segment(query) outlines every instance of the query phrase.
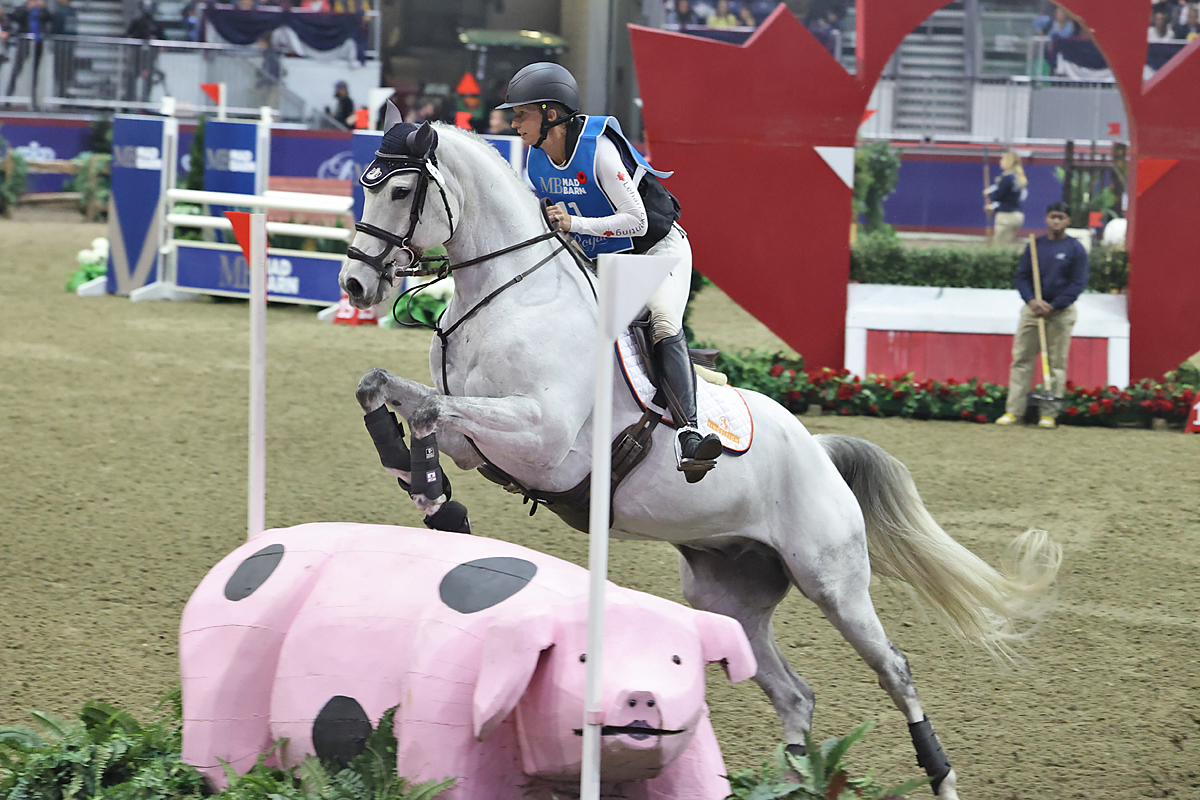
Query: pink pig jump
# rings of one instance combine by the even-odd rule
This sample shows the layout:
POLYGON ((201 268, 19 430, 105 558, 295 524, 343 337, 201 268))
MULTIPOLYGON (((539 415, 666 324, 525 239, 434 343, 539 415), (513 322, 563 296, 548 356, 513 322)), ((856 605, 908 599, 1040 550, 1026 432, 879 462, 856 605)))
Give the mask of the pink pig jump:
MULTIPOLYGON (((265 532, 228 555, 204 578, 184 609, 180 639, 184 718, 183 759, 201 770, 216 789, 226 783, 219 758, 243 773, 280 738, 289 740, 273 764, 290 767, 311 754, 344 762, 361 752, 373 724, 394 705, 398 773, 415 781, 459 777, 447 800, 517 800, 530 794, 577 790, 581 763, 588 579, 586 569, 526 548, 477 536, 388 526, 318 523, 265 532)), ((720 661, 734 683, 755 675, 756 663, 738 621, 609 584, 606 603, 602 777, 605 791, 634 800, 719 800, 729 793, 724 764, 705 704, 705 663, 720 661)))

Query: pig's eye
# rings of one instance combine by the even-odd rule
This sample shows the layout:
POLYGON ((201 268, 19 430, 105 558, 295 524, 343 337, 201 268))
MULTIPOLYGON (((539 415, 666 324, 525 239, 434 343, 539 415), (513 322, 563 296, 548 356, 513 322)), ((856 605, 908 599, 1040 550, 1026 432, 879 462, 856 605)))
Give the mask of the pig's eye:
POLYGON ((636 706, 637 704, 637 700, 632 698, 628 701, 631 707, 636 706))
POLYGON ((655 706, 655 701, 652 699, 648 700, 647 699, 646 705, 651 708, 655 706))
POLYGON ((579 659, 580 662, 586 662, 587 656, 586 658, 586 654, 580 654, 579 659))
POLYGON ((681 664, 681 658, 677 655, 673 655, 672 658, 673 663, 677 665, 681 664))

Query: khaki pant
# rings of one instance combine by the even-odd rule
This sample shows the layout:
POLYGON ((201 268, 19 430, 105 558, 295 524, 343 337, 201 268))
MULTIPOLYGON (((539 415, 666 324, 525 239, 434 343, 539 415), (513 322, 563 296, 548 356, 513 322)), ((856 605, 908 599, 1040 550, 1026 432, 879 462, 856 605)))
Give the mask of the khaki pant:
MULTIPOLYGON (((1035 363, 1040 365, 1040 346, 1037 319, 1026 304, 1022 309, 1017 331, 1014 335, 1006 412, 1018 418, 1024 417, 1026 409, 1026 396, 1031 387, 1035 369, 1035 363)), ((1072 305, 1045 318, 1052 393, 1056 397, 1062 397, 1065 390, 1067 359, 1073 326, 1077 317, 1076 306, 1072 305)))
POLYGON ((1025 220, 1023 212, 1016 211, 1014 212, 995 212, 994 217, 994 225, 993 244, 997 246, 1010 246, 1016 244, 1016 237, 1025 220))

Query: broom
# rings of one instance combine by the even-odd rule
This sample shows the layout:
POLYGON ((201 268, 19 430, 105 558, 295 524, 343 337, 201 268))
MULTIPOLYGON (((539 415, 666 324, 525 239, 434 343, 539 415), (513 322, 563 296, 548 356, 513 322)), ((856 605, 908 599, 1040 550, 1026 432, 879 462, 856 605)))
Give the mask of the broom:
MULTIPOLYGON (((1040 416, 1048 416, 1056 420, 1058 413, 1058 401, 1052 391, 1048 355, 1047 337, 1044 317, 1037 317, 1041 365, 1043 379, 1041 392, 1035 390, 1027 394, 1027 402, 1037 408, 1040 416)), ((1029 234, 1029 240, 1035 297, 1038 301, 1042 301, 1042 289, 1035 234, 1029 234)))

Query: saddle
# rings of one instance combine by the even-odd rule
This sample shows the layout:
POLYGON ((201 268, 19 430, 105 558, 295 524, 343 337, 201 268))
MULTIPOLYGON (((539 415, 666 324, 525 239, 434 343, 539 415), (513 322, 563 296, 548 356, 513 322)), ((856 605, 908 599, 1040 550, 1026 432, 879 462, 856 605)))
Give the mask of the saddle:
MULTIPOLYGON (((562 492, 550 492, 527 487, 489 461, 476 470, 484 477, 512 493, 523 495, 526 503, 532 503, 530 515, 535 513, 539 505, 543 505, 572 527, 586 533, 589 527, 591 482, 590 472, 577 486, 562 492)), ((645 459, 651 449, 653 431, 663 419, 663 414, 648 406, 639 420, 619 433, 612 443, 609 521, 610 527, 613 519, 612 499, 618 487, 637 465, 645 459)), ((650 378, 656 389, 655 404, 660 408, 666 408, 665 394, 659 386, 659 376, 653 372, 652 346, 649 331, 649 312, 644 312, 632 324, 629 330, 638 347, 650 378)), ((719 351, 714 349, 693 350, 689 351, 694 364, 712 371, 719 351)), ((675 419, 683 419, 682 414, 673 410, 675 419)))

